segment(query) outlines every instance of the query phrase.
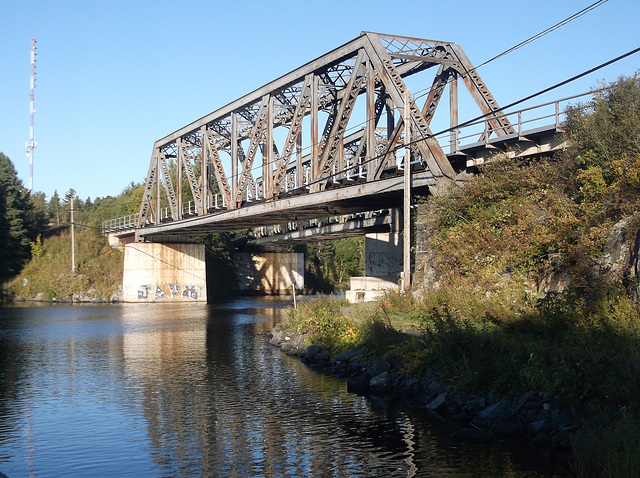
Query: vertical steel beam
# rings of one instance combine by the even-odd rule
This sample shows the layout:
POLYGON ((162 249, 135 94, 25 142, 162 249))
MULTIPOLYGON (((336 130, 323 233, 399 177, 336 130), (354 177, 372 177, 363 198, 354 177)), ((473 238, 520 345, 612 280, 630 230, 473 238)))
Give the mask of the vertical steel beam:
POLYGON ((375 72, 372 63, 368 59, 366 74, 366 111, 365 138, 361 141, 366 141, 366 157, 369 161, 367 163, 367 181, 373 180, 374 174, 369 172, 376 171, 379 160, 376 157, 376 150, 375 129, 376 125, 375 108, 376 99, 375 94, 375 72))
MULTIPOLYGON (((232 111, 231 116, 231 170, 230 187, 231 199, 236 197, 239 179, 238 170, 239 165, 237 119, 237 113, 232 111)), ((235 202, 228 199, 227 207, 230 209, 235 208, 235 202)))
POLYGON ((411 165, 410 156, 411 150, 410 146, 411 142, 410 132, 411 130, 410 123, 410 115, 409 111, 410 97, 408 87, 405 91, 403 120, 404 126, 404 187, 403 210, 403 265, 402 292, 406 292, 409 288, 411 283, 411 266, 410 262, 411 256, 411 209, 410 205, 411 195, 411 165))
POLYGON ((313 184, 319 174, 319 155, 320 151, 319 136, 319 120, 318 116, 319 104, 319 79, 318 75, 314 74, 313 78, 311 104, 311 116, 310 120, 311 134, 311 175, 310 180, 313 184))
MULTIPOLYGON (((450 79, 449 88, 450 125, 451 129, 459 124, 458 113, 458 82, 457 78, 458 76, 456 72, 452 72, 450 79)), ((450 154, 457 152, 457 134, 455 130, 450 131, 450 154)))
POLYGON ((174 216, 174 220, 179 220, 183 218, 182 211, 182 175, 184 156, 182 145, 182 140, 180 137, 176 139, 177 154, 176 177, 176 183, 177 217, 174 216))
MULTIPOLYGON (((156 178, 156 192, 155 196, 156 204, 156 209, 155 224, 161 224, 161 196, 160 189, 162 165, 162 160, 160 150, 158 149, 155 156, 156 162, 156 169, 157 173, 156 178)), ((165 189, 166 187, 166 177, 165 179, 165 189)))
POLYGON ((272 187, 273 183, 273 147, 274 145, 273 130, 274 98, 272 95, 269 99, 266 112, 267 118, 265 146, 266 151, 263 154, 263 186, 265 199, 272 198, 275 192, 272 187))
POLYGON ((206 125, 201 127, 201 165, 200 188, 200 193, 201 201, 200 208, 197 214, 201 216, 207 213, 209 201, 208 180, 208 161, 206 157, 206 125))

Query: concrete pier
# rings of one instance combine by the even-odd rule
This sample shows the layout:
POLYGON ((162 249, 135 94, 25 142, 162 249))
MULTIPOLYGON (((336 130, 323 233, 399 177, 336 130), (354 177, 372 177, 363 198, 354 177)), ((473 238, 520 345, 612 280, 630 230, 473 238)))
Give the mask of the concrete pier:
POLYGON ((396 233, 384 233, 366 234, 365 239, 365 277, 351 277, 350 289, 346 294, 347 299, 353 303, 370 301, 382 295, 388 290, 397 290, 403 267, 403 253, 402 234, 396 233))
POLYGON ((123 282, 123 301, 128 302, 207 302, 206 280, 205 251, 203 244, 172 244, 150 243, 133 243, 125 245, 125 252, 123 282))
POLYGON ((304 289, 304 255, 300 253, 266 252, 258 253, 242 253, 236 254, 237 261, 236 272, 240 292, 270 295, 283 295, 292 293, 292 286, 295 285, 297 291, 304 289))

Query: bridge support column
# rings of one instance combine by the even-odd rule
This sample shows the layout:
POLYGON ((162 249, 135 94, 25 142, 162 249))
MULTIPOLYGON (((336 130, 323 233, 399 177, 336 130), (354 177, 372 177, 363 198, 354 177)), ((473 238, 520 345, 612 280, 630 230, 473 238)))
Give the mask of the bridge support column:
POLYGON ((123 283, 123 301, 128 302, 207 302, 206 282, 205 250, 203 244, 171 244, 149 243, 133 243, 125 245, 125 253, 123 283))
POLYGON ((347 299, 351 302, 363 302, 372 300, 384 294, 385 290, 391 289, 396 290, 403 270, 403 241, 402 234, 397 232, 381 233, 366 234, 365 239, 365 277, 351 277, 350 291, 347 291, 347 299))
POLYGON ((240 253, 236 255, 237 259, 236 271, 240 292, 264 295, 284 295, 292 293, 292 286, 295 285, 296 291, 304 290, 304 254, 300 253, 262 252, 260 253, 240 253))

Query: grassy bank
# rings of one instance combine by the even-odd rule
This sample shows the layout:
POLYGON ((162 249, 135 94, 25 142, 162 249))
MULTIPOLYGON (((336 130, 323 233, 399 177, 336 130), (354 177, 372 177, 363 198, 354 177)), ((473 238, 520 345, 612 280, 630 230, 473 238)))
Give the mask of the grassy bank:
POLYGON ((75 232, 75 253, 76 273, 71 272, 71 240, 69 231, 32 244, 32 258, 19 275, 9 282, 7 289, 14 297, 33 298, 39 295, 47 300, 83 294, 108 300, 122 281, 123 265, 123 252, 110 248, 105 237, 93 229, 86 228, 75 232))
POLYGON ((483 318, 470 316, 467 307, 449 307, 459 295, 453 291, 417 298, 416 294, 389 294, 373 307, 348 308, 351 319, 342 314, 347 304, 338 300, 326 298, 301 302, 296 310, 291 310, 287 325, 310 335, 309 343, 323 346, 335 354, 362 346, 366 346, 368 354, 382 356, 390 350, 403 365, 404 374, 419 377, 431 369, 441 370, 452 388, 478 394, 515 397, 527 391, 541 392, 567 407, 572 407, 587 425, 575 436, 574 469, 576 476, 594 476, 593 470, 600 470, 595 476, 638 476, 640 469, 636 443, 640 438, 640 333, 637 304, 611 289, 588 304, 570 295, 549 298, 530 304, 527 311, 521 310, 517 320, 501 321, 490 318, 489 312, 496 309, 491 300, 483 312, 478 302, 472 306, 483 318), (394 324, 412 328, 412 334, 403 333, 394 324))

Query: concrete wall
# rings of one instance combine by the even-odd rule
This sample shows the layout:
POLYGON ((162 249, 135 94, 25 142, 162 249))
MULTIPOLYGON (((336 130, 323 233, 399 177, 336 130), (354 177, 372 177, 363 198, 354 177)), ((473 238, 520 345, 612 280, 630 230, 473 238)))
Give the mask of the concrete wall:
POLYGON ((123 301, 128 302, 146 302, 207 301, 205 255, 204 244, 170 244, 148 243, 132 243, 125 245, 125 252, 123 282, 123 301))
POLYGON ((403 268, 403 251, 402 234, 396 232, 394 233, 379 233, 367 234, 365 237, 365 276, 382 278, 392 282, 397 283, 403 268))
POLYGON ((350 289, 346 294, 346 298, 352 303, 370 301, 385 294, 386 290, 397 290, 403 267, 403 242, 402 233, 372 233, 365 236, 365 277, 351 277, 350 289))
POLYGON ((295 284, 296 290, 304 289, 304 255, 300 253, 279 253, 241 253, 234 255, 237 259, 236 268, 239 289, 243 292, 271 295, 287 294, 292 293, 292 285, 295 284))
POLYGON ((346 297, 351 303, 366 302, 373 300, 385 294, 389 290, 398 290, 398 284, 381 278, 371 277, 351 277, 350 282, 350 290, 346 292, 346 297))

